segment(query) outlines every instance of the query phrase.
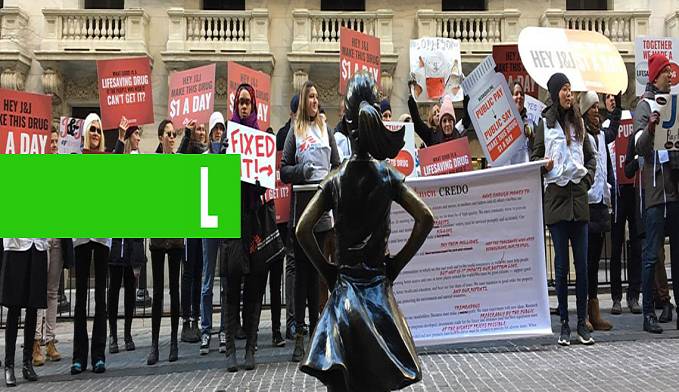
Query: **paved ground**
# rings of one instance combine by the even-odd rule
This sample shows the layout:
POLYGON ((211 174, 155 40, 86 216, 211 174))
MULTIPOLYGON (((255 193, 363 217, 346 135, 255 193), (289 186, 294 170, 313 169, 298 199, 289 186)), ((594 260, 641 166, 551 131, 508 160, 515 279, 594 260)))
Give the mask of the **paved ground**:
MULTIPOLYGON (((598 343, 591 347, 576 345, 566 348, 555 346, 556 336, 519 340, 490 342, 421 349, 421 357, 425 379, 408 391, 616 391, 679 391, 679 334, 674 323, 662 325, 667 329, 662 335, 650 335, 640 331, 642 317, 626 313, 620 316, 606 316, 616 325, 613 331, 593 334, 598 343)), ((216 351, 216 338, 212 342, 215 350, 206 356, 198 356, 198 345, 180 344, 180 361, 171 364, 167 362, 168 348, 169 320, 165 318, 161 338, 161 362, 155 366, 146 366, 145 360, 150 344, 150 319, 135 319, 134 334, 137 350, 107 356, 108 371, 102 376, 87 372, 75 377, 69 375, 72 333, 70 322, 60 322, 58 331, 59 347, 65 357, 61 362, 47 364, 37 370, 41 378, 40 382, 28 384, 21 380, 18 390, 65 391, 311 391, 325 389, 316 380, 297 371, 295 364, 288 362, 292 349, 291 341, 283 348, 271 348, 270 311, 265 310, 262 317, 257 367, 255 371, 228 373, 224 370, 224 357, 216 351)), ((242 363, 243 341, 238 341, 238 358, 242 363)), ((610 308, 610 301, 601 300, 606 313, 610 308)), ((553 316, 553 329, 558 331, 558 320, 553 316)))

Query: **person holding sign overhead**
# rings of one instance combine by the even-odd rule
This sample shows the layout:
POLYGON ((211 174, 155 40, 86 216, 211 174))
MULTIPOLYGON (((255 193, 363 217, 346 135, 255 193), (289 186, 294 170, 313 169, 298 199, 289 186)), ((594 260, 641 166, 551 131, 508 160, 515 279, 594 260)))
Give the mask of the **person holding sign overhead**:
MULTIPOLYGON (((655 267, 658 260, 658 251, 663 245, 665 236, 669 234, 672 276, 679 276, 679 227, 676 223, 679 219, 679 151, 655 150, 654 143, 656 128, 660 126, 661 116, 657 111, 652 111, 651 103, 655 104, 656 94, 670 94, 672 72, 669 60, 662 54, 653 54, 649 60, 648 82, 645 92, 637 105, 634 116, 634 130, 640 133, 636 142, 636 149, 643 158, 642 175, 645 203, 645 224, 646 238, 642 254, 642 279, 644 330, 653 333, 662 333, 662 328, 658 325, 653 302, 653 291, 655 267)), ((679 279, 673 279, 673 288, 675 299, 679 297, 679 279)), ((664 129, 672 126, 661 125, 664 129)), ((679 329, 679 317, 676 325, 679 329)))
POLYGON ((568 309, 568 288, 566 280, 569 268, 569 241, 572 248, 576 273, 577 335, 582 344, 594 344, 586 324, 587 312, 587 243, 589 214, 588 199, 588 191, 592 185, 596 168, 596 154, 586 136, 582 120, 575 112, 569 79, 563 73, 556 73, 550 77, 547 85, 552 104, 544 110, 535 135, 535 143, 531 158, 532 161, 548 159, 543 171, 546 188, 544 194, 544 216, 553 240, 555 253, 556 287, 561 325, 561 330, 558 344, 565 346, 570 345, 570 331, 568 309))
MULTIPOLYGON (((136 281, 140 273, 140 268, 145 268, 146 262, 144 238, 113 238, 112 242, 109 263, 109 285, 107 301, 108 309, 108 318, 110 331, 109 342, 109 354, 119 353, 117 329, 119 295, 121 287, 124 283, 124 339, 126 351, 134 351, 136 347, 132 338, 131 329, 135 307, 136 281)), ((135 125, 131 125, 124 115, 119 124, 119 136, 113 153, 139 154, 139 143, 141 139, 141 129, 135 125)))
MULTIPOLYGON (((284 183, 296 185, 317 184, 327 176, 332 169, 338 167, 340 163, 339 155, 333 133, 328 131, 326 124, 322 122, 319 112, 318 94, 313 81, 306 81, 300 91, 299 107, 293 130, 287 136, 281 161, 281 179, 284 183)), ((305 316, 305 309, 308 303, 310 331, 314 329, 318 320, 319 304, 319 275, 300 247, 297 238, 293 235, 293 241, 296 265, 295 276, 295 309, 296 327, 295 346, 292 358, 292 362, 299 362, 304 354, 304 340, 303 327, 305 316)), ((296 192, 293 196, 291 215, 293 231, 302 212, 315 192, 296 192)), ((333 224, 331 216, 325 213, 314 230, 319 244, 325 243, 325 237, 331 231, 333 224)))
MULTIPOLYGON (((225 239, 221 246, 221 271, 226 281, 226 287, 222 303, 226 305, 226 339, 225 350, 228 372, 235 372, 239 369, 236 357, 235 339, 239 326, 238 317, 241 300, 241 283, 245 278, 245 283, 243 291, 244 301, 244 308, 243 327, 246 337, 244 369, 249 370, 255 369, 255 354, 257 343, 257 333, 266 281, 266 265, 251 256, 249 248, 253 233, 252 223, 254 216, 262 205, 262 197, 266 188, 241 181, 241 239, 225 239)), ((254 89, 248 84, 242 84, 237 87, 234 104, 236 108, 230 121, 259 130, 257 118, 257 102, 254 89)))

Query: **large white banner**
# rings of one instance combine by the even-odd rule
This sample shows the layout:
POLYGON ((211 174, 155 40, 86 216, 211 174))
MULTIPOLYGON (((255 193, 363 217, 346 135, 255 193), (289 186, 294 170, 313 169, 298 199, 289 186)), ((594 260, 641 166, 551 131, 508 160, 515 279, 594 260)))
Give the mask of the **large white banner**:
POLYGON ((470 97, 467 110, 486 158, 490 166, 496 167, 511 163, 512 157, 527 143, 523 131, 524 125, 505 78, 501 73, 495 72, 495 63, 492 56, 487 56, 462 83, 465 92, 470 97))
MULTIPOLYGON (((408 185, 412 187, 432 210, 436 218, 435 227, 418 253, 402 272, 392 288, 410 327, 417 347, 463 342, 527 337, 552 334, 547 291, 543 218, 542 213, 540 161, 522 164, 442 176, 407 179, 408 185)), ((393 255, 404 246, 413 226, 413 220, 399 205, 394 205, 391 216, 392 225, 389 247, 393 255)))

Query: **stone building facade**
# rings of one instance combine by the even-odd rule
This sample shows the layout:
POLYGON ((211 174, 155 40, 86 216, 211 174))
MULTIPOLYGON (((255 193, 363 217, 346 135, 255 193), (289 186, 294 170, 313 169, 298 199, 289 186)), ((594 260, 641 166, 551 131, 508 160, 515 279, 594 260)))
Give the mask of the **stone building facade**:
MULTIPOLYGON (((216 108, 222 111, 226 108, 226 61, 233 60, 272 75, 272 128, 277 129, 288 119, 290 98, 305 80, 313 79, 319 87, 320 98, 331 124, 337 122, 339 61, 339 26, 343 23, 359 30, 381 38, 383 94, 390 98, 395 116, 407 112, 409 39, 427 36, 443 36, 462 39, 463 72, 468 73, 483 57, 490 54, 494 43, 515 43, 522 28, 528 26, 554 26, 597 30, 608 36, 620 50, 632 76, 635 36, 679 36, 679 0, 453 0, 445 1, 422 0, 415 3, 408 0, 286 0, 221 0, 0 0, 0 86, 8 88, 53 94, 53 117, 65 115, 82 116, 98 106, 95 60, 145 55, 151 57, 156 124, 167 116, 168 77, 171 72, 213 62, 218 64, 216 108), (230 10, 207 10, 211 8, 235 8, 230 10)), ((143 138, 142 151, 153 151, 157 142, 154 127, 148 126, 143 138)), ((634 84, 630 83, 627 99, 632 100, 634 84)))

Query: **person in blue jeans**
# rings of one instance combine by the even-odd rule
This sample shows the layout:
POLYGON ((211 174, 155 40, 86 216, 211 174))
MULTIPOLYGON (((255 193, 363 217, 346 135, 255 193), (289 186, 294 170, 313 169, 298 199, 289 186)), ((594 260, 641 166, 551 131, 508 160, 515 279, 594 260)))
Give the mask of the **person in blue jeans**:
MULTIPOLYGON (((205 355, 209 353, 210 339, 212 328, 213 294, 215 268, 217 257, 217 252, 222 243, 222 239, 214 238, 206 238, 202 239, 203 263, 203 276, 201 288, 200 318, 201 320, 201 339, 200 354, 205 355)), ((209 153, 216 154, 225 153, 225 123, 223 115, 219 112, 213 112, 209 120, 209 153)), ((226 339, 224 331, 225 321, 224 317, 225 311, 225 306, 221 306, 221 311, 219 335, 219 352, 224 353, 226 349, 226 339)))
MULTIPOLYGON (((643 157, 642 176, 642 184, 644 189, 645 211, 644 223, 647 237, 643 246, 642 271, 643 315, 644 313, 643 330, 652 333, 662 333, 662 329, 658 324, 653 302, 654 276, 660 248, 664 246, 664 237, 669 234, 672 277, 679 276, 679 213, 679 151, 657 150, 654 141, 656 132, 665 132, 663 128, 670 129, 674 124, 660 124, 660 114, 656 111, 652 111, 649 101, 653 102, 657 94, 666 94, 670 92, 672 73, 669 60, 663 54, 655 54, 648 59, 648 83, 635 111, 634 120, 634 130, 640 134, 635 144, 638 154, 643 157)), ((674 278, 673 283, 675 300, 679 294, 679 279, 674 278)), ((671 142, 667 149, 674 147, 671 142)), ((672 113, 672 122, 676 116, 672 113)))
POLYGON ((588 191, 593 183, 596 167, 596 153, 586 135, 583 123, 574 109, 569 79, 563 74, 557 72, 548 80, 548 90, 553 103, 543 111, 541 119, 536 129, 534 146, 531 157, 532 161, 548 159, 543 171, 546 186, 543 199, 544 207, 544 219, 549 228, 554 245, 556 277, 556 287, 561 325, 561 329, 558 344, 564 346, 570 345, 570 332, 568 309, 568 288, 566 278, 568 273, 569 253, 569 240, 572 249, 576 273, 577 335, 582 344, 594 344, 586 324, 587 312, 587 266, 588 224, 590 216, 588 201, 588 191))

